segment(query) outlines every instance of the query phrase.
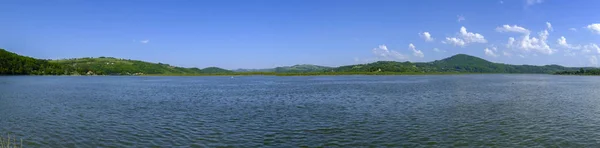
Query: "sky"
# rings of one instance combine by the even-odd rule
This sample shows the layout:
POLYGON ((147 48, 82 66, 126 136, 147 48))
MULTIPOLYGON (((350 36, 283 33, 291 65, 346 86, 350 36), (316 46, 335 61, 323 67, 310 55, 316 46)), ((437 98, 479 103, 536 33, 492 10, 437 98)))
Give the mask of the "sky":
POLYGON ((383 60, 422 62, 438 60, 460 53, 476 56, 493 62, 538 65, 557 64, 567 66, 597 66, 600 53, 600 15, 598 11, 599 1, 541 0, 247 0, 72 0, 57 1, 37 0, 2 0, 0 7, 0 47, 19 54, 44 59, 55 59, 104 56, 164 63, 179 66, 201 68, 215 66, 229 69, 246 68, 267 68, 300 64, 312 64, 328 66, 336 66, 366 63, 383 60))

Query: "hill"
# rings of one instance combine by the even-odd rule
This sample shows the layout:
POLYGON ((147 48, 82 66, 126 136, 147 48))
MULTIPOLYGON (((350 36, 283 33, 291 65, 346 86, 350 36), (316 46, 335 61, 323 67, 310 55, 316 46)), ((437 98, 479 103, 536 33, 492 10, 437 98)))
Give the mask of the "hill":
POLYGON ((5 50, 0 48, 0 75, 54 75, 69 74, 63 66, 59 64, 51 63, 47 60, 43 60, 19 55, 5 50))
POLYGON ((154 63, 136 60, 122 59, 110 57, 86 58, 81 58, 54 60, 45 60, 22 56, 0 48, 0 74, 5 75, 61 75, 65 74, 76 75, 80 74, 107 75, 143 75, 147 74, 160 75, 213 75, 228 74, 252 75, 256 74, 265 75, 300 75, 305 74, 316 75, 355 74, 377 74, 380 72, 387 74, 426 73, 540 73, 549 74, 553 73, 562 74, 584 74, 584 69, 587 74, 595 74, 600 72, 593 71, 593 68, 565 67, 557 65, 533 66, 535 65, 514 65, 491 62, 477 57, 464 54, 459 54, 440 60, 429 62, 418 62, 414 63, 410 62, 380 61, 371 63, 351 65, 336 67, 330 67, 306 64, 280 67, 269 69, 240 69, 232 71, 216 67, 208 67, 203 69, 195 68, 184 68, 161 63, 154 63))
POLYGON ((538 66, 526 65, 514 65, 498 63, 494 63, 477 57, 464 54, 458 54, 447 58, 430 62, 419 62, 415 63, 407 62, 381 61, 365 64, 351 65, 338 67, 333 71, 340 72, 418 72, 422 73, 435 72, 445 72, 468 73, 545 73, 547 74, 562 71, 577 70, 580 68, 572 68, 555 65, 538 66))
POLYGON ((64 65, 75 70, 76 73, 82 74, 86 74, 87 72, 91 72, 98 75, 128 75, 151 74, 193 74, 216 73, 227 73, 232 71, 225 70, 220 68, 212 67, 207 68, 203 69, 193 68, 187 68, 172 66, 168 64, 160 63, 153 63, 142 61, 137 60, 121 59, 110 57, 101 57, 97 58, 80 58, 70 59, 52 60, 49 62, 64 65))

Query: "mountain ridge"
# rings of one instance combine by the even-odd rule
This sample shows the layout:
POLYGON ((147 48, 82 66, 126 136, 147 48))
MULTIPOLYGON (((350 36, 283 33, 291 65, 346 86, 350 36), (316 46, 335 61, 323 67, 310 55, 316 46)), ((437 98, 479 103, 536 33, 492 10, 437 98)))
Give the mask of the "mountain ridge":
POLYGON ((402 73, 438 73, 442 72, 459 73, 554 73, 562 71, 570 71, 582 69, 593 69, 589 67, 566 67, 554 64, 541 66, 529 65, 515 65, 500 63, 494 63, 478 57, 465 54, 457 54, 440 60, 436 60, 428 62, 415 62, 379 61, 361 64, 347 65, 332 67, 309 64, 301 64, 264 69, 247 69, 229 70, 217 67, 207 67, 203 69, 178 67, 162 63, 155 63, 136 60, 122 59, 111 57, 85 58, 81 58, 50 60, 37 59, 16 54, 0 48, 0 57, 1 61, 0 74, 21 75, 26 75, 30 74, 39 75, 73 75, 86 74, 109 75, 140 75, 144 74, 165 75, 197 75, 251 73, 257 73, 261 74, 268 73, 373 73, 381 72, 402 73))

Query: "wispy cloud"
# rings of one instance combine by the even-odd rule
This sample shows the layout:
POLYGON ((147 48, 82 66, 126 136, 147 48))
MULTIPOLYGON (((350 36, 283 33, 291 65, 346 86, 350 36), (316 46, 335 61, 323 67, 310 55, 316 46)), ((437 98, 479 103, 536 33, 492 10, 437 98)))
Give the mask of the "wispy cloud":
POLYGON ((531 32, 529 30, 519 26, 515 25, 512 26, 508 25, 504 25, 500 27, 497 27, 495 30, 498 32, 512 32, 523 33, 527 33, 527 34, 531 32))
POLYGON ((149 40, 141 40, 140 43, 145 44, 149 43, 149 40))
POLYGON ((413 52, 413 55, 416 57, 423 58, 424 56, 423 52, 421 50, 417 50, 415 46, 411 43, 409 45, 409 50, 410 48, 413 52))
POLYGON ((570 31, 577 31, 577 29, 575 28, 569 28, 570 31))
POLYGON ((551 23, 547 22, 546 21, 547 28, 548 30, 553 31, 554 31, 552 26, 551 23))
POLYGON ((447 51, 436 48, 433 48, 433 51, 440 53, 443 53, 447 51))
POLYGON ((544 2, 544 0, 525 0, 526 4, 526 6, 535 5, 536 4, 540 4, 544 2))
POLYGON ((398 52, 393 50, 389 50, 386 45, 379 45, 379 47, 377 48, 372 49, 372 53, 376 55, 379 59, 388 60, 407 60, 408 58, 409 57, 398 52))
POLYGON ((467 19, 465 17, 461 15, 457 15, 457 21, 459 22, 464 21, 467 19))
POLYGON ((484 49, 485 55, 493 57, 497 57, 498 56, 495 52, 494 50, 490 50, 489 48, 486 48, 484 49))

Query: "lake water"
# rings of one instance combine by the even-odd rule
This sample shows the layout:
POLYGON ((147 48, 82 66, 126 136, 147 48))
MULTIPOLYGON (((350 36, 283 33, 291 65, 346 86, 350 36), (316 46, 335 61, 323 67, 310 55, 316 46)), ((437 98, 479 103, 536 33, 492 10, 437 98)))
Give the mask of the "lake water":
POLYGON ((26 147, 216 147, 224 146, 239 147, 359 147, 364 146, 387 147, 419 147, 423 146, 444 147, 464 146, 469 147, 493 146, 500 147, 600 147, 600 77, 559 76, 547 75, 446 75, 442 76, 337 76, 291 77, 254 76, 228 77, 126 77, 16 76, 0 77, 0 136, 9 134, 24 140, 26 147))

